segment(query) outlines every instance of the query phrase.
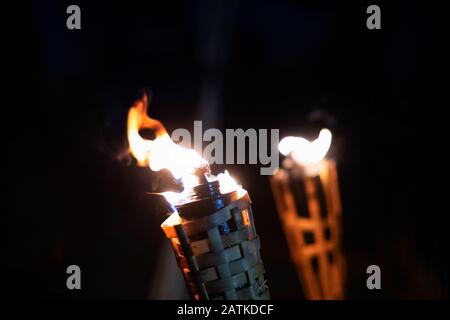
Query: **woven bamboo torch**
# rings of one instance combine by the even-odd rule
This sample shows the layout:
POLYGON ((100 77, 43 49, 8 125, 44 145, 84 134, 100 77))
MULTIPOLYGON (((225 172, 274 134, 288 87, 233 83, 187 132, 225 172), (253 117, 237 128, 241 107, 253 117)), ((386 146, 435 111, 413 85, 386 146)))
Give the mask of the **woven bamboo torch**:
POLYGON ((345 263, 341 247, 341 205, 335 160, 329 159, 323 159, 331 144, 331 133, 326 128, 320 132, 319 138, 312 142, 296 137, 288 137, 280 141, 279 151, 288 157, 283 161, 283 168, 279 169, 270 179, 273 194, 278 212, 297 273, 307 299, 344 299, 345 263))
POLYGON ((149 165, 153 171, 168 169, 174 178, 184 187, 176 192, 162 192, 166 199, 172 206, 173 212, 161 226, 165 234, 170 241, 179 267, 183 273, 187 286, 195 299, 250 299, 254 300, 269 299, 269 293, 264 276, 264 269, 260 254, 260 241, 255 228, 250 198, 246 190, 239 186, 227 172, 215 176, 211 174, 209 164, 192 150, 180 147, 171 140, 161 122, 147 116, 148 95, 144 95, 130 110, 128 116, 128 139, 131 152, 140 165, 149 165), (142 128, 155 130, 156 139, 147 141, 138 134, 142 128))
POLYGON ((181 205, 176 206, 177 212, 173 213, 161 226, 170 241, 180 268, 190 291, 195 299, 243 299, 260 300, 269 298, 269 293, 264 278, 264 269, 260 254, 260 241, 255 229, 250 199, 246 190, 240 189, 224 194, 220 193, 219 181, 210 182, 206 181, 194 188, 189 201, 181 205))

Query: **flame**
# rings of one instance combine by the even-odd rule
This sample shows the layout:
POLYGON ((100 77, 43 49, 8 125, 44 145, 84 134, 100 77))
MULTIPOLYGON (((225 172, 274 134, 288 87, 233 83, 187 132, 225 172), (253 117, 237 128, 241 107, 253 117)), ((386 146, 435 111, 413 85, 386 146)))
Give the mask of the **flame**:
POLYGON ((165 128, 161 122, 148 116, 147 113, 148 101, 148 97, 145 93, 142 98, 134 103, 128 113, 127 135, 131 154, 136 158, 138 165, 143 166, 147 165, 154 171, 158 171, 162 169, 168 169, 176 179, 181 179, 186 189, 198 184, 198 179, 194 174, 196 169, 207 164, 205 160, 193 150, 183 148, 172 141, 165 128), (144 128, 155 130, 155 140, 146 140, 139 135, 139 130, 144 128))
POLYGON ((305 166, 317 163, 321 161, 325 156, 329 149, 331 145, 332 135, 329 129, 322 129, 319 134, 318 138, 311 142, 301 137, 294 137, 290 136, 282 139, 279 144, 279 152, 286 156, 291 155, 294 161, 301 165, 305 166))
POLYGON ((181 204, 188 200, 188 198, 186 192, 175 192, 170 191, 161 193, 163 195, 167 202, 168 202, 173 205, 176 205, 181 204))
MULTIPOLYGON (((155 119, 151 118, 147 115, 148 101, 148 97, 145 93, 142 98, 135 102, 128 112, 127 131, 127 135, 131 154, 136 158, 139 166, 149 166, 151 170, 156 171, 163 169, 168 169, 175 179, 179 179, 183 182, 184 188, 183 192, 163 192, 162 194, 168 202, 174 205, 182 203, 188 200, 188 195, 192 188, 199 183, 198 178, 195 174, 195 170, 209 164, 203 158, 193 150, 184 148, 174 143, 171 139, 162 123, 155 119), (155 140, 150 140, 144 139, 139 133, 139 129, 153 129, 155 133, 155 140)), ((219 180, 221 193, 225 193, 236 190, 240 187, 227 171, 216 177, 211 175, 211 179, 215 179, 219 180)))
POLYGON ((133 106, 129 110, 127 124, 127 135, 131 153, 135 158, 140 166, 146 166, 148 163, 148 154, 152 147, 153 141, 144 139, 140 136, 139 131, 141 129, 146 128, 155 130, 155 134, 156 138, 167 136, 167 131, 160 121, 151 118, 147 116, 148 101, 148 97, 145 93, 142 98, 136 101, 133 106))
POLYGON ((234 178, 232 178, 227 170, 224 171, 226 172, 218 174, 217 178, 219 182, 220 186, 220 190, 222 194, 228 193, 239 189, 242 188, 237 182, 234 178))

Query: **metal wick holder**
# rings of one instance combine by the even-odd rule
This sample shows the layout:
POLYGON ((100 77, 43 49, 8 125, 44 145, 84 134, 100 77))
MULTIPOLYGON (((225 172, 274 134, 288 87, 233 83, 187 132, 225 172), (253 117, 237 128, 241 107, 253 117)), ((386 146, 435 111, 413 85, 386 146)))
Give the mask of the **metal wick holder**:
POLYGON ((243 189, 225 194, 221 194, 218 181, 207 182, 205 178, 198 186, 194 187, 189 202, 176 206, 177 212, 173 213, 161 226, 171 243, 179 267, 182 271, 188 288, 196 300, 223 299, 247 299, 258 300, 271 298, 264 277, 264 269, 260 254, 260 241, 255 229, 250 199, 248 193, 243 189))

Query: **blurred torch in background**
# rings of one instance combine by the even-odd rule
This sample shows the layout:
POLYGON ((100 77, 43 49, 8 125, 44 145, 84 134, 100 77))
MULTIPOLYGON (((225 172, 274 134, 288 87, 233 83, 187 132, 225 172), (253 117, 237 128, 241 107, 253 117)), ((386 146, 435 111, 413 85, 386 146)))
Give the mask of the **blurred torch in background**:
POLYGON ((279 142, 279 152, 286 156, 281 167, 270 179, 277 210, 280 218, 297 273, 307 299, 344 299, 345 263, 341 248, 341 205, 335 160, 324 158, 331 144, 332 134, 328 129, 322 129, 317 139, 311 142, 301 137, 286 137, 279 142))

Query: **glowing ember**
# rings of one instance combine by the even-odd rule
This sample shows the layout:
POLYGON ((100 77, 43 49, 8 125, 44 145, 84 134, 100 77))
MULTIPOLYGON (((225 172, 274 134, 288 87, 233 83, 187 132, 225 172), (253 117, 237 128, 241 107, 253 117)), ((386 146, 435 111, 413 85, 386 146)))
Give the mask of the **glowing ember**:
POLYGON ((318 138, 311 142, 301 137, 294 137, 290 136, 282 139, 279 144, 279 152, 286 156, 290 154, 294 161, 301 165, 306 166, 320 162, 325 156, 329 149, 331 144, 332 136, 331 132, 327 129, 322 129, 319 134, 318 138))

